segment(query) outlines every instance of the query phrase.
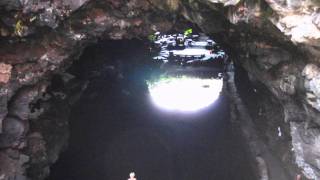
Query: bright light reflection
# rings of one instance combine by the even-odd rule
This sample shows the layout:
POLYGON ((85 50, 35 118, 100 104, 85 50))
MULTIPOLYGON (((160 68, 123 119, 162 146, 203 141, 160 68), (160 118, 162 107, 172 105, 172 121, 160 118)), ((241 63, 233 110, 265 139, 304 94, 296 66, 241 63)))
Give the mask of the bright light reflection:
POLYGON ((210 51, 205 49, 195 48, 196 49, 189 48, 187 49, 179 50, 175 50, 171 51, 175 54, 173 55, 183 55, 187 56, 188 55, 192 56, 193 54, 193 56, 206 55, 210 55, 210 51))
POLYGON ((206 107, 210 105, 216 101, 219 97, 220 93, 222 89, 223 83, 222 79, 205 79, 186 77, 181 77, 179 78, 176 77, 172 78, 161 79, 155 83, 149 84, 149 91, 153 102, 158 106, 167 110, 186 111, 195 111, 206 107))

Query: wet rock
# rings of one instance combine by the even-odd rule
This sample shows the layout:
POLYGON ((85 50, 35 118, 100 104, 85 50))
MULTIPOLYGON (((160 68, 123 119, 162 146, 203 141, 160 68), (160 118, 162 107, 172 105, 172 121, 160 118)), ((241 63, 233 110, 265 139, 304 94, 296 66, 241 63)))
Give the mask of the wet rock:
POLYGON ((317 1, 311 0, 302 1, 294 0, 280 1, 270 0, 266 0, 275 13, 270 18, 275 25, 276 25, 279 30, 289 37, 290 37, 291 41, 297 44, 302 43, 308 46, 310 46, 305 49, 310 53, 315 55, 319 53, 319 50, 311 48, 310 47, 319 47, 320 33, 318 22, 320 13, 319 10, 320 5, 317 1))
POLYGON ((76 102, 80 98, 81 94, 85 89, 87 85, 87 81, 81 81, 71 74, 61 73, 55 75, 51 85, 46 89, 50 97, 39 98, 33 106, 40 107, 41 113, 29 120, 30 122, 30 134, 26 137, 28 146, 23 150, 30 158, 27 169, 29 178, 37 180, 45 179, 49 174, 51 165, 57 161, 61 152, 66 148, 69 135, 69 125, 68 121, 70 112, 71 105, 76 102), (59 94, 63 94, 63 98, 59 95, 59 94))
POLYGON ((291 95, 294 95, 296 91, 295 89, 296 85, 296 78, 297 80, 296 76, 292 75, 288 75, 290 76, 287 76, 280 80, 280 89, 284 92, 291 95))
POLYGON ((64 2, 66 6, 70 6, 71 10, 75 10, 77 9, 87 2, 89 1, 87 0, 70 0, 72 1, 68 1, 64 2))
POLYGON ((43 1, 35 0, 37 1, 24 1, 23 4, 23 13, 26 14, 32 13, 37 15, 29 18, 34 20, 38 26, 47 26, 51 28, 56 28, 60 25, 59 24, 64 18, 69 16, 71 12, 77 9, 83 5, 86 1, 87 0, 76 0, 62 1, 58 0, 50 1, 47 0, 43 1))
POLYGON ((3 180, 7 180, 16 179, 26 180, 27 178, 25 175, 25 170, 24 165, 29 161, 29 157, 23 154, 20 154, 18 151, 9 149, 1 152, 0 153, 0 179, 3 180))
POLYGON ((241 1, 239 0, 210 0, 210 2, 217 3, 223 3, 224 6, 235 5, 236 5, 241 1))
POLYGON ((50 165, 52 165, 58 158, 62 150, 66 147, 68 139, 69 134, 68 129, 68 116, 70 111, 68 101, 67 99, 63 100, 54 98, 52 98, 46 102, 41 102, 40 106, 44 108, 44 109, 42 114, 37 118, 31 120, 30 129, 30 133, 27 137, 28 145, 25 149, 26 154, 30 157, 30 161, 28 170, 28 174, 30 178, 35 179, 42 179, 46 178, 49 174, 50 165))
POLYGON ((0 103, 2 106, 0 106, 0 134, 2 133, 3 129, 3 120, 5 117, 7 113, 6 105, 7 101, 6 99, 2 98, 0 99, 0 103), (4 104, 6 106, 3 106, 4 104))
POLYGON ((15 10, 21 8, 21 2, 18 0, 2 0, 0 3, 0 8, 3 8, 7 10, 15 10))
POLYGON ((161 9, 166 10, 176 11, 179 7, 179 2, 180 4, 179 0, 167 0, 163 1, 159 0, 151 0, 151 4, 152 3, 156 6, 161 9))
POLYGON ((287 123, 292 121, 296 122, 300 122, 306 119, 306 115, 304 113, 302 109, 302 107, 291 101, 292 102, 287 102, 283 104, 284 112, 283 110, 284 115, 284 119, 282 120, 287 123))
POLYGON ((304 174, 310 179, 319 179, 320 177, 319 171, 320 169, 320 155, 319 157, 320 151, 319 153, 320 145, 320 133, 318 129, 306 130, 304 127, 304 123, 297 123, 291 122, 290 124, 292 140, 292 144, 295 155, 295 160, 299 167, 303 169, 304 174))
POLYGON ((35 86, 21 89, 13 98, 12 101, 9 106, 9 114, 13 116, 19 117, 22 120, 27 120, 30 114, 31 108, 30 110, 30 105, 33 100, 34 102, 36 98, 39 97, 40 94, 45 91, 46 85, 44 84, 40 84, 35 86))
POLYGON ((319 69, 317 65, 313 64, 307 64, 304 69, 303 71, 303 75, 307 78, 306 79, 310 80, 314 78, 319 75, 320 75, 319 69))
POLYGON ((10 87, 6 86, 2 86, 2 88, 0 84, 0 135, 2 132, 3 120, 7 115, 8 112, 7 109, 8 100, 11 93, 11 91, 10 87))
POLYGON ((268 172, 268 167, 265 161, 262 157, 256 157, 257 165, 258 163, 259 175, 261 176, 259 176, 261 180, 267 180, 269 179, 268 172))
POLYGON ((3 124, 3 131, 1 135, 0 133, 0 148, 7 148, 12 147, 21 148, 24 146, 21 146, 24 140, 24 137, 27 132, 28 128, 27 124, 24 122, 18 119, 10 117, 8 117, 4 119, 3 124))
POLYGON ((317 66, 313 64, 309 64, 307 65, 306 65, 302 73, 304 75, 305 79, 304 85, 307 91, 306 94, 306 101, 313 107, 319 111, 320 111, 320 68, 317 66))
POLYGON ((261 42, 255 42, 251 44, 249 44, 250 52, 252 53, 251 56, 257 57, 258 61, 257 62, 259 66, 260 67, 265 70, 268 70, 277 65, 281 62, 286 62, 292 60, 292 56, 289 52, 285 50, 280 47, 274 47, 273 45, 269 45, 265 43, 261 42))
POLYGON ((8 83, 9 79, 10 81, 12 66, 10 64, 0 63, 0 84, 3 83, 8 83))
POLYGON ((4 27, 1 27, 0 30, 0 37, 3 36, 1 37, 6 37, 10 35, 10 33, 8 29, 4 27))
POLYGON ((37 177, 37 179, 41 179, 45 178, 48 174, 48 163, 47 147, 45 139, 43 137, 40 132, 32 132, 28 137, 28 143, 29 145, 27 149, 27 154, 31 155, 31 160, 30 164, 33 164, 32 169, 29 169, 29 174, 34 177, 37 177))

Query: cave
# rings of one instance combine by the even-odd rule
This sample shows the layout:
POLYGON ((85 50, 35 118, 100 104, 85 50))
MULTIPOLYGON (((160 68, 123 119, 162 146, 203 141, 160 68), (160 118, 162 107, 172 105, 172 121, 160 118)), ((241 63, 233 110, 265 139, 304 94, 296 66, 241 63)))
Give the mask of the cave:
POLYGON ((0 1, 0 180, 26 180, 139 179, 198 179, 289 180, 320 179, 320 62, 320 3, 316 0, 256 0, 102 0, 43 0, 25 1, 17 0, 7 1, 0 1), (160 41, 161 46, 157 46, 158 33, 169 41, 173 33, 177 49, 169 49, 165 60, 154 56, 162 47, 173 48, 172 44, 160 41), (211 70, 215 61, 203 61, 208 57, 222 58, 221 51, 223 56, 218 72, 211 70), (184 52, 185 46, 203 48, 189 51, 193 53, 205 53, 205 55, 178 54, 184 52), (179 44, 181 40, 179 32, 183 38, 183 49, 179 44), (207 45, 200 45, 197 41, 203 41, 207 45))
POLYGON ((164 110, 154 106, 150 98, 146 80, 158 75, 157 69, 147 56, 148 49, 143 41, 135 40, 103 42, 86 49, 73 69, 81 76, 90 76, 90 83, 87 88, 77 106, 71 114, 70 129, 70 137, 68 149, 51 169, 52 176, 48 179, 122 179, 128 176, 130 171, 134 171, 138 179, 193 179, 198 178, 213 179, 217 178, 228 179, 235 179, 240 176, 246 179, 255 179, 251 171, 250 157, 245 152, 242 141, 232 129, 229 114, 224 112, 229 112, 229 106, 226 98, 221 98, 210 107, 203 109, 199 112, 180 112, 164 110), (92 77, 94 73, 102 73, 97 77, 92 77))

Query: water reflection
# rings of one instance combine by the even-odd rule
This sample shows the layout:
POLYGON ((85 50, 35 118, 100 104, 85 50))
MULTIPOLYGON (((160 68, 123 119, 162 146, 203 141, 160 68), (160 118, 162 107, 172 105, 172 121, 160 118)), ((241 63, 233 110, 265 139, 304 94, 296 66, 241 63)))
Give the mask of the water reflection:
POLYGON ((207 78, 201 78, 197 77, 183 76, 178 77, 172 76, 174 77, 168 77, 160 78, 156 81, 152 82, 148 82, 149 90, 151 98, 154 104, 159 107, 167 110, 176 111, 194 111, 202 109, 209 106, 216 101, 219 97, 223 84, 223 79, 207 78))

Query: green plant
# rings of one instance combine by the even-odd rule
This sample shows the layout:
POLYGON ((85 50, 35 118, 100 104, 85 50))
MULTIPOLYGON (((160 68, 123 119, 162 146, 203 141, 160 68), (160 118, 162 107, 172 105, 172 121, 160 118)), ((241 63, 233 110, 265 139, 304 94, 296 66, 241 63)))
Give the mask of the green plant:
POLYGON ((190 28, 184 31, 184 35, 187 36, 191 35, 193 32, 192 28, 190 28))
POLYGON ((152 42, 154 42, 156 40, 156 36, 154 34, 150 34, 148 37, 148 40, 152 42))
POLYGON ((22 36, 23 28, 24 30, 23 24, 21 20, 18 20, 15 25, 15 28, 14 33, 19 36, 22 36))

